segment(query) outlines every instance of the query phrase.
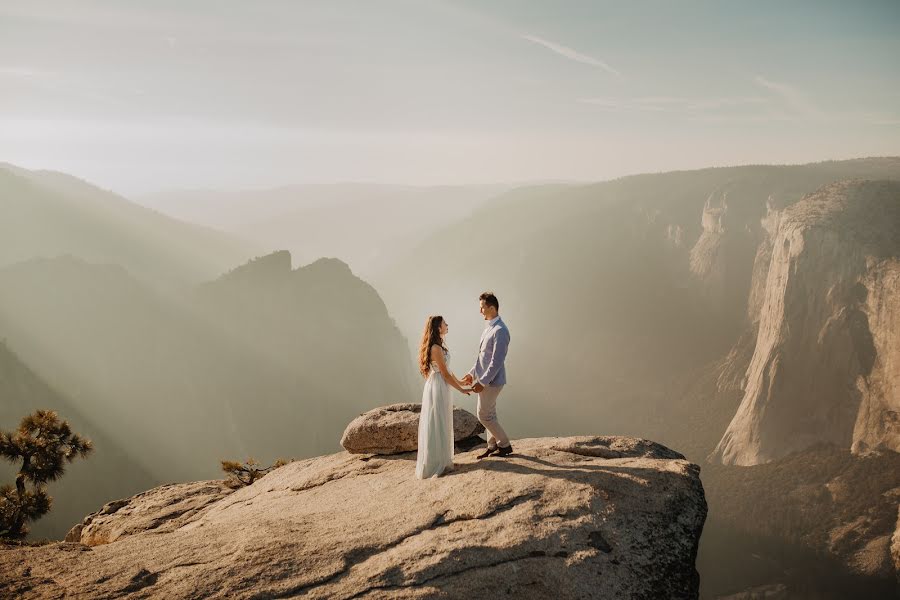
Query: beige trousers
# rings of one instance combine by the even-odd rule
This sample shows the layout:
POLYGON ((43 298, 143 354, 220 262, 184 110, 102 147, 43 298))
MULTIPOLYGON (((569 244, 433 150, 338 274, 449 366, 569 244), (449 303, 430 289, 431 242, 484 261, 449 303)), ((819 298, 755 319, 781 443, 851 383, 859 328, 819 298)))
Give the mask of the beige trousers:
POLYGON ((509 438, 497 420, 496 405, 497 397, 504 386, 489 386, 484 387, 481 393, 478 394, 477 409, 477 416, 479 420, 488 432, 487 444, 489 448, 495 448, 499 445, 505 447, 510 445, 509 438))

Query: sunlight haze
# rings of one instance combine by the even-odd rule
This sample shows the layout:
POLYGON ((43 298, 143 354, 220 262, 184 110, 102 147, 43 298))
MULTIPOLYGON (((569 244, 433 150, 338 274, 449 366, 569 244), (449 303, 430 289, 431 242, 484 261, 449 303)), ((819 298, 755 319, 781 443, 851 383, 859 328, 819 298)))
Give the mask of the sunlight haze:
POLYGON ((900 155, 899 4, 869 1, 865 12, 840 2, 640 2, 570 2, 564 10, 545 2, 390 1, 386 2, 1 2, 0 7, 0 160, 28 168, 61 170, 127 195, 177 188, 258 188, 297 183, 350 181, 412 184, 532 182, 554 180, 602 180, 633 173, 740 164, 803 163, 824 158, 900 155))

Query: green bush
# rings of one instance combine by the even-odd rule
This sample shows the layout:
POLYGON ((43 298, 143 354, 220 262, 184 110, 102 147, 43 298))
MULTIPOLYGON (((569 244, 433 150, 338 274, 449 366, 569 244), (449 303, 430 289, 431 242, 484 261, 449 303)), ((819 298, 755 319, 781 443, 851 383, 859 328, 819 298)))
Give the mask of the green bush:
POLYGON ((51 510, 52 500, 43 486, 47 483, 59 479, 64 473, 66 463, 73 462, 77 457, 86 458, 93 449, 92 442, 73 433, 67 421, 60 421, 57 414, 50 410, 39 410, 23 418, 15 432, 0 432, 0 457, 14 464, 22 462, 14 486, 8 484, 0 486, 0 538, 23 539, 28 532, 27 522, 36 520, 51 510))

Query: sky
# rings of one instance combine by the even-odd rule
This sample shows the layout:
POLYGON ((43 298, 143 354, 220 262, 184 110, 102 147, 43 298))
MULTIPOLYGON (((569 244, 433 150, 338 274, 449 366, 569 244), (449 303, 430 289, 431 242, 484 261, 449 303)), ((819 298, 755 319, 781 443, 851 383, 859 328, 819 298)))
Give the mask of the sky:
POLYGON ((854 157, 900 155, 900 2, 894 1, 598 1, 313 0, 297 1, 79 1, 57 2, 0 0, 0 161, 28 168, 60 170, 129 196, 176 188, 238 189, 349 181, 430 185, 561 180, 603 180, 628 174, 742 164, 798 163, 854 157))

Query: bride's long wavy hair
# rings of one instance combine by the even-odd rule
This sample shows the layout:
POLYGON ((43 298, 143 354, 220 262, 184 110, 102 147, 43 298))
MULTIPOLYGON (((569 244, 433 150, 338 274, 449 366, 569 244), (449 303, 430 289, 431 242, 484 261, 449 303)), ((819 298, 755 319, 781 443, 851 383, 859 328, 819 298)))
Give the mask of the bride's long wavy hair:
POLYGON ((440 331, 443 321, 443 317, 439 315, 434 315, 427 318, 424 329, 420 346, 419 355, 419 362, 420 372, 424 378, 427 378, 430 370, 430 352, 433 345, 438 344, 442 349, 447 350, 443 342, 440 331))

